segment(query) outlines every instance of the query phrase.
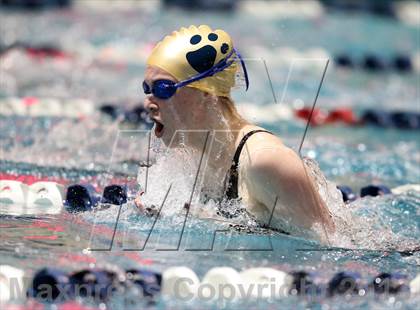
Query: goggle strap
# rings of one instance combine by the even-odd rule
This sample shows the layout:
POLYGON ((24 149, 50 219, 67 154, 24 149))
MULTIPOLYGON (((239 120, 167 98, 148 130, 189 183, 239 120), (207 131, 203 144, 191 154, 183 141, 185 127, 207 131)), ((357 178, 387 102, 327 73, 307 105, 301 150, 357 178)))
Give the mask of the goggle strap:
POLYGON ((247 70, 244 62, 242 57, 241 56, 238 51, 235 50, 236 55, 237 55, 240 60, 243 70, 246 84, 246 91, 248 90, 249 86, 249 80, 247 70))
POLYGON ((236 50, 232 49, 231 53, 221 62, 215 66, 191 78, 187 80, 178 83, 174 85, 177 88, 182 87, 186 85, 194 82, 203 78, 211 76, 223 70, 231 65, 234 61, 234 60, 228 63, 227 60, 232 56, 234 51, 236 52, 236 50))

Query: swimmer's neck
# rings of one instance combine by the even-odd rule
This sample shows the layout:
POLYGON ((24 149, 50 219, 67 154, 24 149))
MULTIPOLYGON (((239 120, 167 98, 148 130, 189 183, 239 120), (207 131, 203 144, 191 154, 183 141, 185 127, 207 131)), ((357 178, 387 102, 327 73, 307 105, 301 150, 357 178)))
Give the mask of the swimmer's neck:
POLYGON ((237 143, 237 139, 241 131, 246 125, 246 124, 235 120, 230 123, 223 124, 225 127, 220 128, 212 130, 212 144, 207 153, 208 159, 209 157, 208 165, 210 169, 215 170, 221 169, 226 170, 226 168, 230 166, 236 147, 237 143))
MULTIPOLYGON (((207 97, 202 101, 202 115, 201 124, 199 124, 200 130, 206 130, 208 133, 208 140, 204 155, 208 158, 207 169, 211 172, 215 172, 218 170, 226 171, 230 166, 238 142, 237 140, 241 132, 249 123, 238 115, 233 114, 228 106, 218 97, 211 98, 207 97)), ((200 139, 193 142, 191 146, 198 152, 202 153, 204 140, 200 139)))

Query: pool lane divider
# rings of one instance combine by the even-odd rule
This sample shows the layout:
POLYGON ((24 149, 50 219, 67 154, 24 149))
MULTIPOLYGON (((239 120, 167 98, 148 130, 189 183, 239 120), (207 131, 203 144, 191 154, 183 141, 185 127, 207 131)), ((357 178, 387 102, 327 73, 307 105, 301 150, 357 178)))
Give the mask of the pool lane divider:
MULTIPOLYGON (((420 72, 420 52, 409 53, 397 52, 388 57, 373 53, 369 53, 359 56, 349 53, 343 52, 332 55, 325 49, 321 47, 315 47, 305 50, 297 49, 290 47, 281 47, 268 49, 264 47, 259 46, 249 49, 249 58, 262 59, 272 65, 290 66, 293 62, 293 65, 302 67, 313 68, 317 66, 316 61, 323 63, 328 59, 332 60, 334 64, 337 68, 350 70, 358 70, 376 74, 392 73, 405 74, 411 73, 415 74, 420 72)), ((91 61, 91 66, 105 69, 124 70, 130 65, 144 64, 154 44, 145 43, 130 47, 113 46, 95 47, 93 58, 91 61)), ((60 62, 76 62, 80 59, 83 59, 83 54, 80 49, 76 52, 63 51, 59 46, 45 45, 37 45, 19 42, 6 46, 0 46, 0 59, 7 57, 9 53, 19 51, 24 52, 19 57, 27 57, 37 62, 41 62, 45 60, 54 60, 60 62)))
POLYGON ((153 300, 159 295, 161 288, 162 277, 160 273, 144 269, 129 269, 125 271, 117 271, 97 268, 77 270, 70 273, 66 273, 60 269, 47 267, 42 269, 35 273, 27 290, 28 297, 36 299, 42 302, 51 303, 63 302, 77 298, 90 298, 99 303, 107 301, 114 294, 119 294, 135 290, 142 298, 153 300), (49 297, 42 294, 42 286, 48 285, 53 288, 52 293, 49 297))
POLYGON ((146 127, 151 127, 153 122, 150 119, 147 112, 141 104, 128 109, 121 106, 117 103, 104 103, 97 108, 95 107, 95 103, 91 100, 79 98, 65 99, 30 97, 24 97, 20 98, 14 97, 0 99, 0 115, 8 116, 45 117, 57 117, 78 119, 83 120, 97 113, 99 113, 112 119, 127 123, 134 125, 143 125, 146 127))
POLYGON ((11 289, 11 285, 17 285, 22 292, 24 289, 24 278, 25 272, 22 270, 12 266, 6 265, 0 265, 0 305, 9 300, 13 297, 11 289))
MULTIPOLYGON (((33 182, 31 186, 19 181, 2 179, 0 174, 0 201, 2 214, 20 215, 29 214, 58 214, 65 210, 72 213, 90 211, 99 204, 116 205, 121 205, 127 203, 130 198, 127 189, 127 185, 112 184, 108 185, 103 188, 102 194, 99 193, 92 184, 71 184, 67 186, 66 191, 63 185, 55 182, 45 181, 33 182)), ((398 195, 411 191, 420 191, 420 184, 408 184, 397 187, 393 189, 381 184, 371 184, 361 188, 359 196, 353 192, 351 187, 344 185, 338 185, 337 188, 341 192, 344 202, 351 202, 360 197, 372 196, 372 197, 390 194, 398 195)))
POLYGON ((10 97, 11 98, 1 99, 0 104, 2 107, 0 110, 0 114, 6 116, 16 115, 19 116, 44 117, 58 117, 77 118, 82 119, 95 113, 95 107, 91 100, 76 98, 61 100, 53 98, 25 97, 20 98, 10 97))
POLYGON ((407 111, 388 111, 376 109, 367 109, 361 112, 359 116, 354 113, 351 108, 338 108, 328 111, 321 109, 315 108, 313 113, 311 108, 302 108, 294 110, 295 116, 299 119, 309 121, 311 126, 315 127, 320 126, 324 126, 336 124, 343 124, 349 126, 358 127, 371 126, 383 128, 391 128, 407 130, 420 130, 420 113, 407 111))
POLYGON ((367 54, 361 57, 354 57, 353 55, 342 53, 334 57, 334 62, 337 67, 355 70, 363 70, 372 73, 399 72, 397 73, 405 74, 413 72, 420 72, 418 67, 419 63, 419 55, 415 54, 411 56, 404 54, 397 54, 392 57, 386 58, 378 55, 372 54, 367 54))
POLYGON ((67 211, 72 212, 89 211, 100 203, 115 205, 121 205, 127 202, 127 187, 122 185, 118 185, 114 184, 106 186, 103 191, 102 195, 100 195, 95 191, 94 187, 89 184, 84 185, 80 184, 70 185, 67 189, 67 193, 65 199, 65 206, 67 207, 67 211))
POLYGON ((354 201, 358 198, 360 197, 371 196, 373 197, 380 196, 388 194, 392 194, 391 189, 384 185, 378 184, 376 185, 371 185, 365 186, 360 189, 360 196, 356 195, 353 191, 351 187, 344 185, 338 185, 337 187, 340 191, 342 193, 343 201, 346 202, 350 202, 354 201))
POLYGON ((410 192, 420 192, 420 184, 407 184, 390 189, 390 188, 384 185, 380 184, 373 184, 362 187, 360 190, 360 194, 358 195, 354 193, 352 188, 346 185, 338 185, 337 189, 341 192, 344 202, 351 202, 356 200, 356 199, 368 196, 373 197, 387 195, 389 194, 398 195, 404 194, 410 192))
POLYGON ((329 280, 321 279, 313 272, 309 272, 302 270, 288 272, 268 267, 261 267, 249 268, 239 272, 233 268, 221 266, 210 269, 203 277, 201 281, 193 270, 185 266, 176 266, 167 268, 162 273, 142 268, 136 268, 124 270, 96 268, 84 269, 67 272, 61 269, 48 267, 38 270, 32 277, 31 282, 24 281, 25 271, 6 265, 0 265, 0 301, 6 303, 12 300, 12 282, 16 281, 22 290, 27 292, 28 301, 34 302, 68 304, 79 298, 88 298, 99 303, 107 302, 115 295, 123 296, 127 293, 136 295, 141 300, 156 301, 160 298, 172 300, 203 300, 208 301, 225 299, 230 300, 281 299, 290 296, 323 296, 327 297, 342 296, 355 296, 362 297, 368 294, 381 295, 405 294, 414 296, 420 294, 420 274, 412 277, 396 272, 382 272, 373 277, 369 276, 363 277, 356 271, 341 271, 334 274, 329 280), (45 294, 45 286, 49 286, 51 294, 45 294), (228 296, 224 288, 229 288, 228 296))
POLYGON ((20 215, 25 214, 61 214, 63 205, 64 186, 63 186, 55 182, 39 181, 28 185, 19 181, 9 180, 0 180, 0 209, 2 209, 2 214, 20 215))
POLYGON ((91 184, 75 184, 68 186, 64 197, 64 186, 55 182, 40 181, 28 185, 19 181, 9 180, 0 180, 0 203, 3 207, 3 215, 7 210, 12 214, 20 215, 23 214, 31 214, 31 212, 49 214, 57 214, 61 213, 64 207, 69 212, 89 211, 99 204, 122 205, 128 201, 127 187, 123 185, 112 184, 104 187, 102 195, 99 194, 91 184))
MULTIPOLYGON (((0 216, 31 216, 36 215, 59 214, 61 222, 69 222, 79 227, 83 227, 88 230, 93 226, 92 222, 87 221, 80 217, 73 217, 72 214, 80 212, 91 211, 93 207, 100 203, 102 208, 114 205, 121 206, 128 201, 126 186, 113 184, 104 187, 103 193, 100 197, 96 192, 97 199, 94 206, 86 202, 86 194, 83 190, 76 195, 67 199, 63 196, 60 204, 54 205, 48 198, 48 193, 43 193, 43 204, 15 204, 11 202, 22 193, 12 193, 8 184, 15 181, 6 181, 2 180, 5 190, 2 195, 0 186, 0 216)), ((58 240, 66 231, 65 226, 54 223, 50 223, 40 220, 34 220, 27 224, 20 224, 5 222, 0 225, 0 229, 25 229, 26 234, 22 239, 31 240, 58 240)), ((107 248, 112 237, 123 239, 125 235, 105 224, 94 223, 92 234, 101 238, 105 248, 107 248)), ((138 253, 123 252, 123 256, 142 265, 148 265, 153 264, 153 260, 141 257, 138 253)), ((69 186, 67 192, 71 192, 72 186, 69 186)), ((81 188, 85 189, 86 185, 79 185, 81 188)), ((92 189, 92 185, 87 187, 92 189)))
MULTIPOLYGON (((68 168, 60 166, 45 166, 29 163, 4 160, 0 160, 0 164, 3 170, 0 174, 0 180, 10 180, 19 181, 28 185, 42 181, 55 182, 64 186, 68 186, 77 182, 82 182, 88 184, 92 184, 97 190, 101 190, 105 181, 109 184, 131 184, 135 182, 136 176, 134 173, 127 173, 109 170, 106 166, 94 169, 72 168, 68 168)), ((131 163, 140 166, 147 166, 145 163, 140 161, 140 162, 131 163)), ((121 162, 122 164, 126 162, 121 162)))
MULTIPOLYGON (((350 107, 339 107, 330 110, 315 108, 312 112, 312 108, 305 108, 293 109, 285 105, 268 105, 258 106, 240 102, 236 105, 241 114, 248 119, 262 123, 273 123, 279 121, 288 121, 297 120, 303 122, 310 121, 311 127, 316 127, 340 124, 355 127, 373 126, 383 128, 391 128, 407 130, 420 130, 420 113, 413 111, 389 111, 378 109, 369 109, 356 113, 350 107)), ((36 117, 66 117, 83 119, 98 112, 114 120, 146 128, 151 128, 153 124, 143 106, 139 105, 129 109, 124 108, 122 103, 104 103, 95 110, 93 102, 85 99, 74 99, 62 100, 47 98, 24 97, 26 98, 7 98, 0 100, 0 114, 7 116, 14 115, 36 117)))

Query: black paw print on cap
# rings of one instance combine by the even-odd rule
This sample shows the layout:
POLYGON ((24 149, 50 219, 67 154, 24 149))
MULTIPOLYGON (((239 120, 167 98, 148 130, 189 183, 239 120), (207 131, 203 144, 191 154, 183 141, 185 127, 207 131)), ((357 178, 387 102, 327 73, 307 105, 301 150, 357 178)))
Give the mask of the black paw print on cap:
MULTIPOLYGON (((197 72, 201 73, 206 71, 213 67, 217 55, 217 51, 215 47, 211 45, 207 44, 196 50, 187 53, 186 56, 188 62, 197 72)), ((195 45, 202 41, 202 35, 196 34, 190 38, 190 44, 195 45)), ((207 37, 208 40, 214 42, 218 40, 218 35, 215 33, 209 33, 207 37)), ((227 53, 229 49, 229 45, 227 43, 223 43, 220 48, 220 52, 223 54, 227 53)))

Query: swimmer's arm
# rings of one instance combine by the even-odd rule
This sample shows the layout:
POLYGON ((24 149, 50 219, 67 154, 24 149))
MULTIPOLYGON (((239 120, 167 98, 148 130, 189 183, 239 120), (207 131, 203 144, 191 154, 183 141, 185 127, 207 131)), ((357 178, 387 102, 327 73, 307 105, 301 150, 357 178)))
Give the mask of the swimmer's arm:
POLYGON ((134 204, 137 208, 139 212, 140 213, 150 217, 156 216, 159 213, 155 205, 147 206, 142 202, 141 196, 145 193, 142 191, 140 192, 139 192, 134 200, 134 204))
POLYGON ((266 206, 270 214, 274 207, 273 217, 288 217, 293 223, 305 228, 310 228, 314 222, 322 223, 331 231, 334 226, 327 208, 318 193, 302 161, 294 151, 284 146, 270 150, 264 149, 254 151, 250 157, 250 164, 247 173, 246 184, 251 197, 266 206))

